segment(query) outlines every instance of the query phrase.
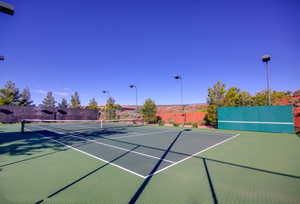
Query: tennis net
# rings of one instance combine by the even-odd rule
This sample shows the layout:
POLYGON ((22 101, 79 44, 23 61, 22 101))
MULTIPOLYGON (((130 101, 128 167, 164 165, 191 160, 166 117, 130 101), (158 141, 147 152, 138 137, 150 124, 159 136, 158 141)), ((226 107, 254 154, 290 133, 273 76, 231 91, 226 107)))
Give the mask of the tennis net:
POLYGON ((35 131, 49 130, 58 131, 71 132, 75 131, 94 130, 113 128, 130 127, 138 127, 143 125, 143 122, 140 120, 134 119, 130 119, 108 120, 34 120, 31 119, 27 120, 23 120, 21 123, 21 131, 22 133, 26 132, 35 131))

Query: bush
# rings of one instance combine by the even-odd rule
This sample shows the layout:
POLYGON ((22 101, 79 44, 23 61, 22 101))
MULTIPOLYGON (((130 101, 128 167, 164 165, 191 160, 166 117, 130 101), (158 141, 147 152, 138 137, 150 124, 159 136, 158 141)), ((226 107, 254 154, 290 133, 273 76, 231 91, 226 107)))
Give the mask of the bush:
POLYGON ((133 120, 132 124, 133 122, 133 124, 137 124, 136 120, 133 120))
POLYGON ((173 126, 176 127, 180 126, 179 125, 179 123, 173 122, 173 126))
POLYGON ((192 122, 186 122, 185 125, 192 125, 192 122))
POLYGON ((193 128, 197 128, 198 127, 198 123, 194 122, 193 124, 192 122, 192 126, 193 128))
POLYGON ((207 111, 208 112, 205 116, 204 119, 207 125, 209 125, 215 127, 217 126, 217 114, 216 112, 217 106, 213 105, 209 105, 207 111))
POLYGON ((158 125, 160 126, 164 126, 164 122, 162 120, 158 120, 158 125))

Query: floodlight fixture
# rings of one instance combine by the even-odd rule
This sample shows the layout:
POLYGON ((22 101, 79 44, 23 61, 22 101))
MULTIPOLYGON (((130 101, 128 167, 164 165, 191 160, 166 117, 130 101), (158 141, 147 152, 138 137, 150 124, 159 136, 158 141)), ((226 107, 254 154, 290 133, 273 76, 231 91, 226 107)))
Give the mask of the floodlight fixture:
POLYGON ((0 1, 0 12, 2 12, 9 15, 14 15, 14 10, 15 10, 14 6, 11 5, 2 1, 0 1))

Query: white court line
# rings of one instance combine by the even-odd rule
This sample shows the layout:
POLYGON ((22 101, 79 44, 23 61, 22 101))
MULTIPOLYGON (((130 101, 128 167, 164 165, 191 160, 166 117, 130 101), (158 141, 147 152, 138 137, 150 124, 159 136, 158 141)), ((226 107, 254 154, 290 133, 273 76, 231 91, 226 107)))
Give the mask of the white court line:
POLYGON ((140 136, 144 136, 148 135, 157 134, 169 132, 174 132, 174 130, 168 130, 164 131, 154 132, 139 134, 133 134, 125 136, 115 137, 105 137, 103 138, 115 139, 124 138, 131 137, 140 136))
MULTIPOLYGON (((146 177, 142 175, 130 170, 118 165, 103 159, 88 153, 84 151, 80 150, 76 148, 61 142, 54 139, 46 136, 40 133, 36 133, 38 134, 45 138, 49 139, 56 142, 57 143, 61 144, 74 150, 82 153, 98 160, 102 161, 111 165, 119 168, 123 170, 131 173, 144 179, 146 178, 146 177)), ((129 151, 130 153, 130 150, 129 151)))
MULTIPOLYGON (((161 158, 154 156, 150 155, 135 151, 130 151, 131 150, 123 148, 113 145, 111 145, 97 141, 97 140, 86 139, 86 138, 73 135, 67 135, 63 137, 73 137, 88 141, 99 144, 105 146, 112 147, 110 148, 118 149, 124 151, 129 151, 132 153, 133 153, 147 157, 155 159, 160 160, 161 158)), ((169 163, 175 163, 175 162, 170 160, 164 159, 162 160, 169 163)), ((56 132, 60 134, 64 134, 63 132, 57 131, 56 132)), ((112 137, 111 139, 113 139, 112 137)))
MULTIPOLYGON (((161 159, 161 158, 150 155, 135 151, 131 151, 129 149, 122 148, 114 145, 110 145, 105 143, 100 142, 96 140, 92 140, 77 136, 72 135, 68 135, 64 137, 73 137, 88 141, 99 144, 105 146, 106 146, 117 149, 124 151, 129 151, 132 153, 133 153, 147 157, 152 158, 159 160, 161 159)), ((175 162, 165 159, 162 160, 173 164, 174 162, 175 164, 175 162)))
POLYGON ((252 123, 257 124, 255 123, 260 124, 278 124, 291 125, 292 123, 292 125, 295 123, 289 122, 269 122, 253 121, 226 121, 220 120, 217 122, 230 123, 252 123))
POLYGON ((178 164, 195 156, 201 153, 213 148, 230 140, 235 138, 241 134, 238 134, 234 135, 234 136, 222 141, 223 142, 220 142, 205 149, 193 154, 192 155, 185 158, 168 166, 159 170, 152 174, 150 174, 146 177, 151 176, 157 174, 169 168, 178 164))

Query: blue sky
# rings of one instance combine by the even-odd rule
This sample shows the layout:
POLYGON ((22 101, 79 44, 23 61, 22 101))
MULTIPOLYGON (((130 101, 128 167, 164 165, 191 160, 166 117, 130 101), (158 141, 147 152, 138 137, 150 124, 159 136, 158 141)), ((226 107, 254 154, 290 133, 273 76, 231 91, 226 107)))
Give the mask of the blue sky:
POLYGON ((177 72, 183 76, 184 84, 184 103, 200 103, 206 101, 207 89, 219 79, 229 86, 236 86, 253 94, 265 88, 266 84, 264 66, 260 59, 263 54, 271 54, 271 88, 282 91, 299 89, 300 63, 300 4, 298 0, 273 0, 229 1, 164 0, 140 1, 64 0, 5 0, 16 7, 14 17, 0 13, 0 55, 5 55, 7 60, 0 62, 0 88, 9 80, 13 80, 19 88, 29 87, 34 101, 39 104, 47 91, 53 91, 59 101, 63 96, 70 100, 70 93, 78 90, 83 106, 94 96, 101 105, 105 103, 106 96, 100 92, 104 89, 108 90, 119 104, 135 104, 135 92, 127 87, 131 82, 138 86, 140 103, 149 97, 155 100, 157 104, 179 104, 179 82, 170 77, 177 72))

